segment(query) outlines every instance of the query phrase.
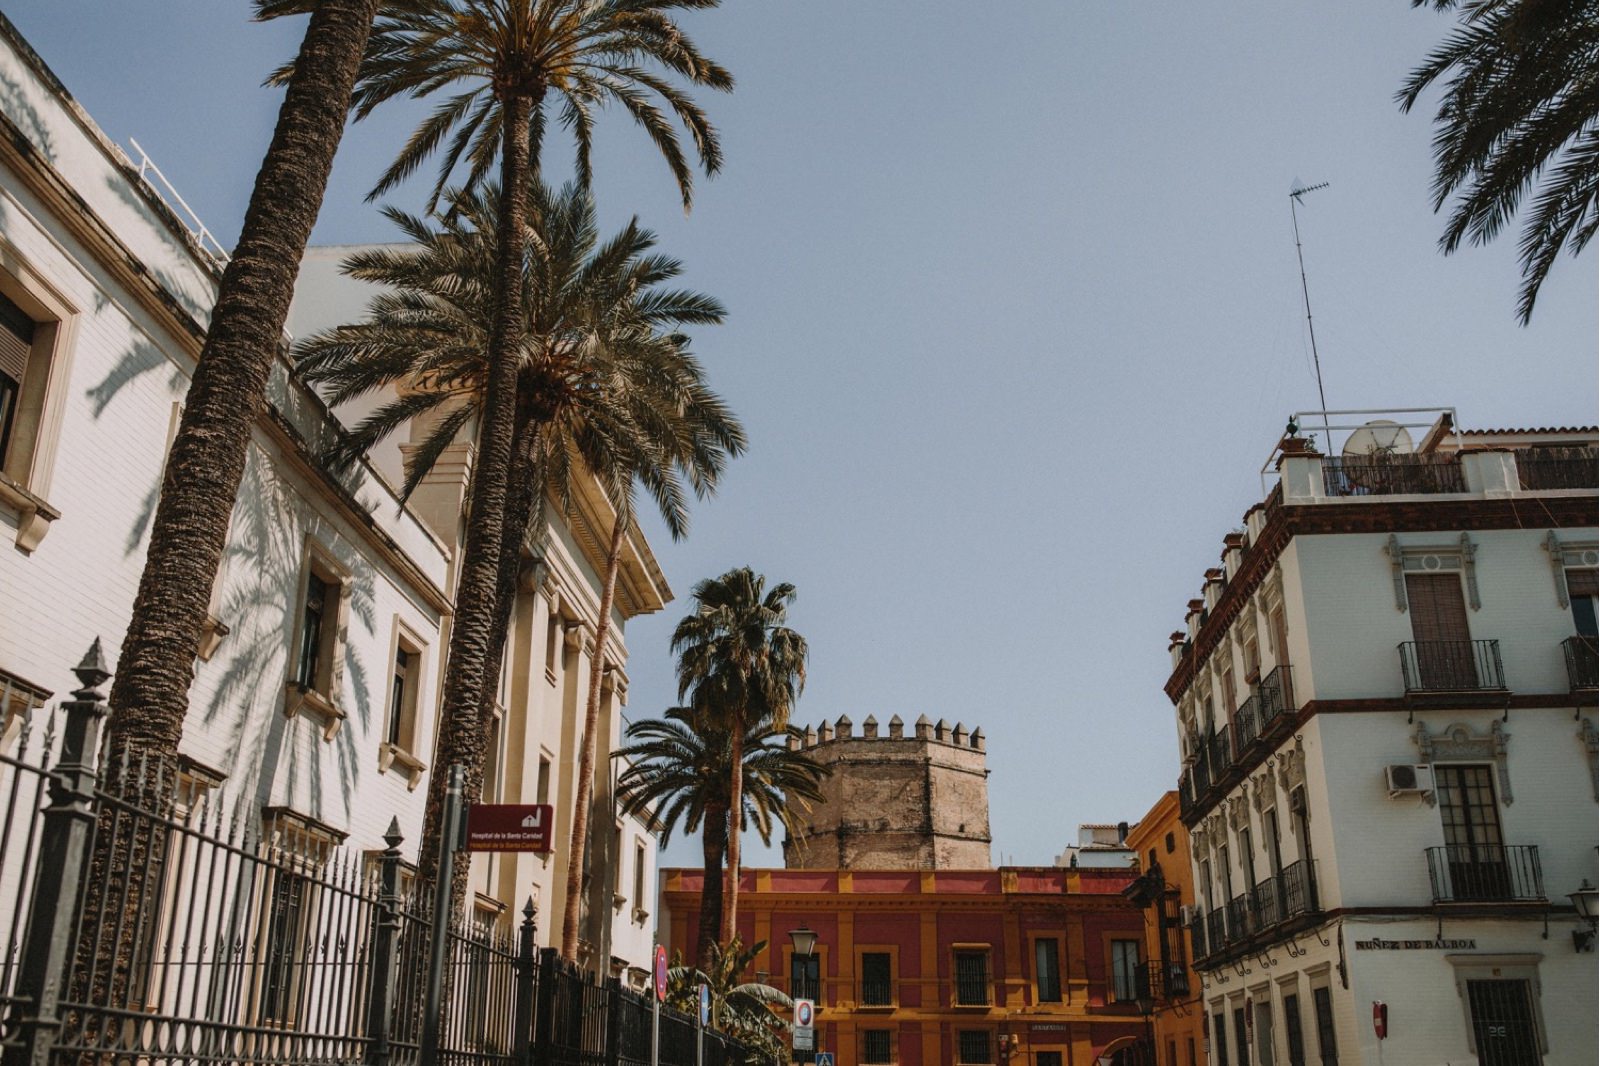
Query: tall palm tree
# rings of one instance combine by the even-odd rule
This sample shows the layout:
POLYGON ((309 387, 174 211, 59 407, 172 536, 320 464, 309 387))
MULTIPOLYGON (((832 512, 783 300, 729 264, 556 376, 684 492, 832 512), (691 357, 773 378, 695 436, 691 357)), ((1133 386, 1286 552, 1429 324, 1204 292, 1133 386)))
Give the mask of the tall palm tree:
MULTIPOLYGON (((721 166, 717 135, 696 103, 652 67, 714 89, 731 90, 732 76, 702 55, 669 14, 675 8, 714 8, 720 0, 390 0, 374 28, 355 93, 354 114, 360 120, 391 99, 459 89, 422 122, 371 192, 374 197, 395 187, 444 146, 429 208, 434 208, 459 165, 466 164, 465 189, 476 189, 499 162, 501 196, 497 216, 495 285, 481 402, 477 411, 477 441, 465 545, 460 558, 442 707, 480 709, 490 684, 496 606, 515 443, 516 392, 526 304, 520 278, 527 221, 523 192, 539 171, 541 141, 551 105, 576 142, 578 178, 587 186, 594 106, 616 102, 647 132, 673 171, 687 209, 692 201, 692 173, 679 144, 677 128, 656 102, 661 101, 690 136, 708 175, 721 166)), ((436 765, 481 762, 483 736, 478 713, 447 718, 435 756, 436 765)), ((418 866, 430 877, 440 829, 445 775, 430 778, 430 798, 418 866)))
MULTIPOLYGON (((787 728, 790 710, 804 687, 808 649, 803 637, 786 626, 787 610, 797 594, 792 584, 780 583, 767 590, 764 577, 743 566, 697 584, 693 591, 695 610, 678 623, 670 647, 678 657, 679 698, 709 714, 721 717, 730 733, 732 748, 730 767, 742 767, 742 740, 751 727, 762 722, 775 731, 787 728)), ((725 943, 732 937, 737 917, 740 822, 730 818, 727 851, 726 902, 719 939, 725 943)), ((742 810, 742 774, 730 770, 730 810, 742 810)))
MULTIPOLYGON (((723 908, 721 881, 731 799, 733 739, 720 717, 690 708, 671 708, 662 719, 648 719, 630 724, 626 734, 632 742, 617 753, 630 763, 619 779, 619 798, 625 814, 652 812, 662 827, 663 845, 680 825, 687 832, 701 831, 704 872, 696 952, 697 963, 702 971, 713 967, 723 908)), ((817 783, 829 770, 799 750, 791 750, 786 741, 800 735, 792 727, 780 732, 758 722, 747 729, 741 743, 741 828, 754 828, 763 843, 770 844, 775 820, 789 830, 794 813, 788 801, 819 802, 823 799, 817 783)))
MULTIPOLYGON (((201 632, 245 468, 251 433, 263 403, 303 253, 318 214, 349 109, 357 72, 379 0, 321 0, 312 12, 296 58, 283 74, 286 90, 270 145, 260 166, 235 249, 222 274, 203 343, 165 464, 147 552, 110 696, 105 765, 126 761, 150 770, 140 781, 169 781, 175 772, 201 632)), ((146 905, 144 884, 132 873, 160 863, 165 839, 143 831, 118 834, 104 828, 97 834, 85 914, 95 915, 80 935, 80 963, 99 955, 111 965, 78 968, 75 994, 82 1002, 118 1002, 128 986, 137 916, 146 905), (86 972, 97 973, 94 989, 84 985, 86 972)), ((159 787, 141 788, 131 799, 156 809, 170 800, 159 787)), ((258 18, 275 17, 271 2, 257 2, 258 18)))
POLYGON ((1524 218, 1519 247, 1523 278, 1516 311, 1523 326, 1530 321, 1539 289, 1562 248, 1577 256, 1594 237, 1596 225, 1597 107, 1597 5, 1595 0, 1413 0, 1413 5, 1460 11, 1462 19, 1451 35, 1411 74, 1396 97, 1407 113, 1431 84, 1449 76, 1435 117, 1433 194, 1435 212, 1456 196, 1440 245, 1445 255, 1455 252, 1464 239, 1479 245, 1490 242, 1521 208, 1526 194, 1536 193, 1524 218))
MULTIPOLYGON (((606 490, 639 475, 674 537, 687 532, 686 482, 701 497, 713 491, 727 459, 745 449, 743 428, 704 382, 704 373, 676 326, 720 323, 723 307, 704 294, 666 287, 683 270, 680 261, 654 253, 655 236, 634 221, 602 244, 590 194, 571 185, 557 193, 537 184, 527 191, 527 215, 532 221, 520 276, 529 316, 520 347, 513 422, 515 446, 505 536, 499 553, 489 652, 495 664, 502 656, 525 535, 540 502, 548 497, 564 512, 570 509, 576 478, 599 475, 606 490)), ((495 295, 497 189, 452 192, 449 213, 435 222, 390 209, 386 212, 412 243, 357 253, 344 263, 347 274, 384 286, 365 319, 309 338, 300 346, 302 372, 338 404, 393 386, 400 393, 355 427, 341 448, 346 456, 359 455, 402 426, 418 418, 432 425, 410 457, 402 490, 407 497, 483 406, 490 368, 489 343, 495 295)), ((486 730, 494 689, 485 685, 476 715, 453 715, 442 720, 439 750, 467 767, 467 795, 481 790, 486 730)), ((431 873, 436 851, 424 841, 419 861, 431 873)), ((464 863, 456 880, 464 894, 464 863)))
MULTIPOLYGON (((283 73, 287 88, 270 146, 259 170, 237 244, 224 270, 204 341, 166 462, 147 555, 111 693, 108 732, 109 751, 157 760, 170 770, 175 764, 201 632, 244 468, 252 427, 263 405, 267 380, 277 352, 300 262, 318 213, 345 122, 360 61, 380 0, 321 0, 313 9, 297 58, 283 73)), ((263 19, 280 13, 266 0, 256 8, 263 19)))

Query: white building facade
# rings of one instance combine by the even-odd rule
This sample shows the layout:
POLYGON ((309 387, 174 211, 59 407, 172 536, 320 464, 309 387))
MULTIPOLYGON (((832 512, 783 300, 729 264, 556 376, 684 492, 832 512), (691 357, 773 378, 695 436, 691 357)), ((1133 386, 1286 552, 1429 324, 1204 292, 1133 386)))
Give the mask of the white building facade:
POLYGON ((1595 1062, 1597 986, 1592 931, 1576 904, 1596 883, 1595 571, 1595 429, 1457 432, 1444 411, 1412 452, 1325 457, 1292 432, 1273 454, 1278 483, 1225 540, 1221 566, 1207 572, 1202 598, 1190 601, 1187 630, 1172 635, 1168 695, 1176 705, 1184 767, 1179 786, 1182 820, 1190 827, 1197 901, 1190 922, 1196 969, 1202 974, 1208 1058, 1214 1064, 1574 1064, 1595 1062))
MULTIPOLYGON (((126 155, 106 138, 6 19, 0 14, 0 515, 0 745, 14 745, 26 718, 66 696, 73 666, 96 636, 115 659, 141 573, 164 460, 203 337, 221 266, 126 155)), ((420 837, 450 623, 470 444, 458 444, 411 503, 396 496, 404 441, 337 477, 317 459, 338 432, 338 420, 294 374, 286 354, 273 369, 266 409, 256 425, 194 681, 181 752, 191 783, 292 828, 309 846, 379 852, 391 817, 398 820, 409 859, 420 837)), ((594 649, 602 552, 614 514, 598 490, 581 499, 577 514, 549 521, 516 602, 485 801, 554 804, 556 853, 473 857, 477 916, 510 931, 530 895, 538 902, 541 944, 557 939, 582 708, 592 670, 604 670, 604 694, 584 942, 589 969, 642 974, 650 959, 656 832, 644 821, 616 817, 611 784, 627 686, 622 631, 628 617, 662 608, 671 595, 646 542, 630 540, 604 663, 594 649)), ((307 273, 317 283, 318 252, 307 273)))

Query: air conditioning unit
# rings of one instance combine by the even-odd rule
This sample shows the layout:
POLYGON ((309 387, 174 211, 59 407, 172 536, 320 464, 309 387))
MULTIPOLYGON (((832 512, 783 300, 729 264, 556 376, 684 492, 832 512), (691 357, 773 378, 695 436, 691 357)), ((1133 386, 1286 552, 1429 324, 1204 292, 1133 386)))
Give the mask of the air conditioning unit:
POLYGON ((1414 794, 1431 793, 1435 790, 1431 766, 1424 764, 1419 765, 1407 764, 1392 764, 1385 767, 1385 774, 1391 798, 1404 794, 1414 794))

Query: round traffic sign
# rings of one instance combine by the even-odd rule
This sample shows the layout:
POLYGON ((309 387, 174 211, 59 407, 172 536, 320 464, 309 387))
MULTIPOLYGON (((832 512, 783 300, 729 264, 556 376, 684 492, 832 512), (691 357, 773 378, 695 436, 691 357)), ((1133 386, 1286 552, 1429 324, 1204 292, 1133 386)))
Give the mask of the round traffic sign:
POLYGON ((667 996, 668 976, 668 961, 666 949, 663 945, 657 945, 655 951, 654 965, 655 987, 656 996, 660 1001, 665 1002, 667 996))
POLYGON ((805 999, 796 1000, 795 1015, 795 1024, 802 1028, 810 1028, 813 1023, 813 1001, 805 999))
POLYGON ((708 985, 702 983, 699 987, 699 1019, 702 1029, 710 1024, 711 1016, 711 991, 708 985))

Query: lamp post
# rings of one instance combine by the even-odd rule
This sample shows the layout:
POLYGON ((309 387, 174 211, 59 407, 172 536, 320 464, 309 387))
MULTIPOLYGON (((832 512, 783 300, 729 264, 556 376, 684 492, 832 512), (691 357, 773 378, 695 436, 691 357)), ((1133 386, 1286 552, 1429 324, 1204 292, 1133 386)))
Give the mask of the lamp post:
POLYGON ((1142 988, 1138 990, 1136 1005, 1145 1022, 1144 1051, 1140 1060, 1153 1066, 1157 1061, 1152 1018, 1156 1004, 1154 997, 1147 980, 1142 988))
POLYGON ((1568 896, 1579 918, 1583 920, 1587 927, 1574 930, 1573 935, 1575 950, 1579 952, 1591 952, 1595 951, 1597 918, 1596 904, 1600 891, 1585 878, 1579 889, 1568 896))
MULTIPOLYGON (((795 959, 803 960, 798 970, 798 979, 791 981, 790 995, 792 999, 809 999, 814 1001, 819 998, 820 987, 814 990, 810 986, 810 961, 814 954, 817 938, 817 933, 805 925, 789 931, 795 959)), ((792 1053, 794 1061, 808 1063, 814 1061, 817 1041, 813 1040, 809 1047, 803 1052, 797 1044, 792 1053)), ((791 965, 791 975, 796 975, 796 969, 791 965)), ((797 1016, 796 1025, 801 1023, 797 1016)))

